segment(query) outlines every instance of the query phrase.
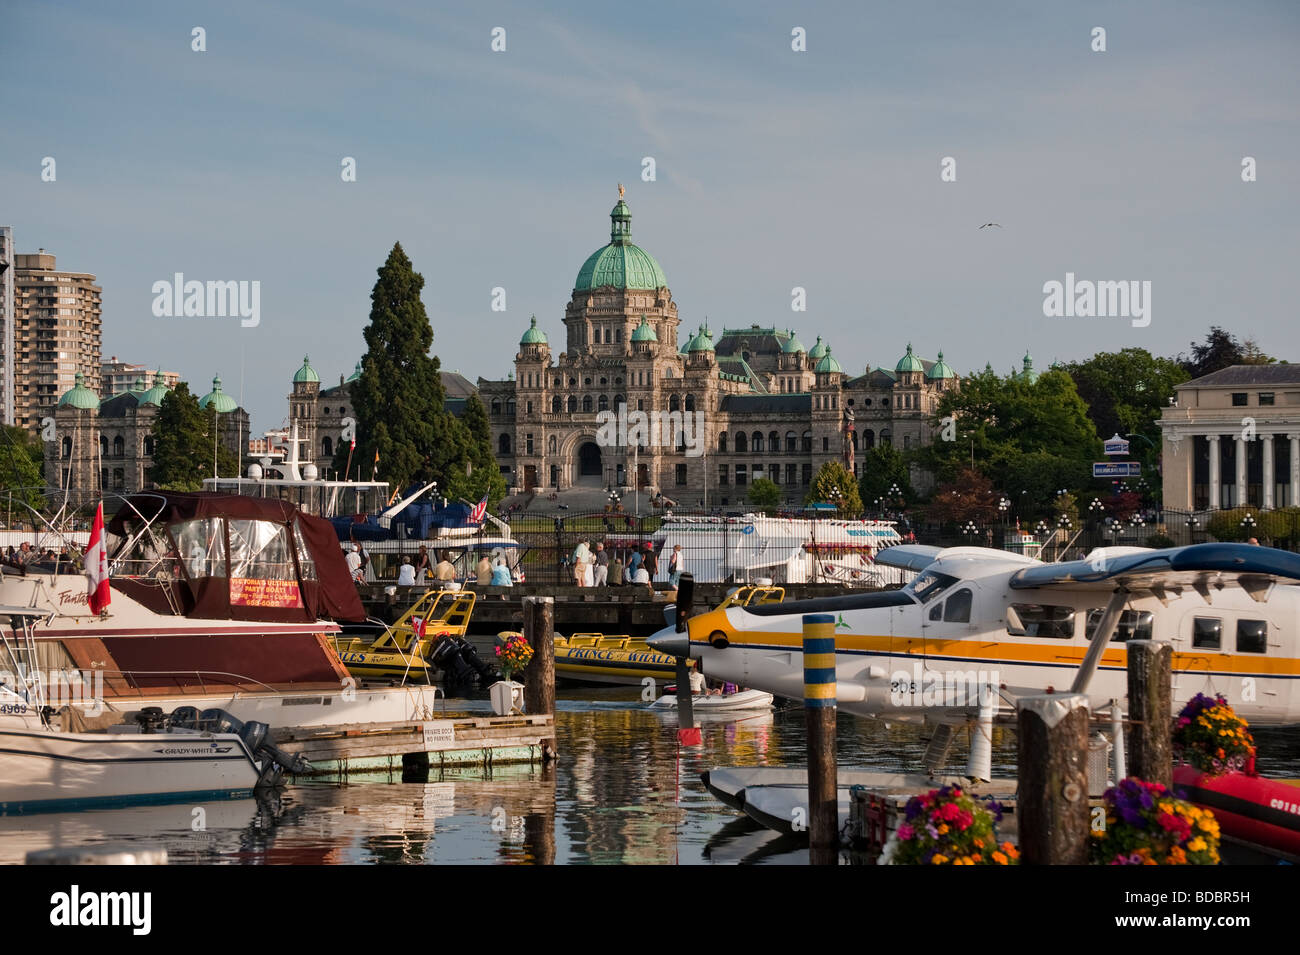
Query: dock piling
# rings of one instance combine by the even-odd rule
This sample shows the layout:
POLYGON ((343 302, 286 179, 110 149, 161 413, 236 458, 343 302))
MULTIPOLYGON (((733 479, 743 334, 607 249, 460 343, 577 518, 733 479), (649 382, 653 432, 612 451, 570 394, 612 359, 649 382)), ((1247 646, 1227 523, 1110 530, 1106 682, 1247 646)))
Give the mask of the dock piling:
POLYGON ((1089 824, 1087 765, 1089 709, 1085 694, 1045 694, 1023 697, 1018 704, 1018 761, 1019 775, 1017 809, 1021 858, 1026 865, 1086 865, 1089 824))
POLYGON ((837 688, 835 662, 835 617, 831 614, 807 614, 802 617, 805 709, 808 755, 808 822, 810 845, 810 864, 829 865, 838 863, 839 837, 838 791, 836 747, 837 688))
POLYGON ((1131 726, 1128 758, 1130 775, 1145 781, 1160 783, 1168 787, 1172 784, 1171 718, 1172 646, 1168 643, 1145 640, 1132 640, 1125 644, 1127 652, 1127 678, 1131 726))
MULTIPOLYGON (((523 633, 534 653, 524 672, 525 682, 524 695, 525 709, 528 714, 554 714, 556 694, 555 686, 554 625, 554 599, 549 596, 528 596, 523 598, 523 633)), ((541 740, 542 762, 546 764, 555 759, 557 752, 554 738, 541 740)))

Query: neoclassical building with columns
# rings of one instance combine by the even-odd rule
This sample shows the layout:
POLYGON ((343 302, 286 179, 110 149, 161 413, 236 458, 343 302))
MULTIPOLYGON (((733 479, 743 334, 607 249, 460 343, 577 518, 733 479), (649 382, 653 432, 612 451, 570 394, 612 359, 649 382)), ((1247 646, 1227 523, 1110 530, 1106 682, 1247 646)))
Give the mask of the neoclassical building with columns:
POLYGON ((1165 508, 1202 511, 1246 506, 1267 509, 1300 505, 1300 364, 1236 365, 1178 385, 1172 403, 1162 411, 1162 442, 1163 497, 1165 508))
POLYGON ((652 489, 685 505, 740 503, 755 480, 766 477, 780 486, 787 500, 802 500, 817 470, 828 460, 853 461, 855 473, 861 474, 861 453, 879 442, 910 449, 930 442, 939 397, 958 386, 958 377, 939 352, 936 360, 922 359, 911 348, 893 365, 848 374, 822 337, 807 349, 793 330, 752 323, 714 329, 701 322, 681 340, 679 311, 659 262, 632 241, 631 212, 621 195, 610 215, 610 239, 581 265, 563 316, 564 345, 554 348, 535 316, 522 336, 510 379, 477 381, 481 397, 488 408, 497 460, 508 485, 518 490, 561 490, 579 486, 652 489), (679 441, 640 446, 601 446, 601 412, 617 412, 622 404, 630 412, 701 412, 704 454, 690 456, 679 441))

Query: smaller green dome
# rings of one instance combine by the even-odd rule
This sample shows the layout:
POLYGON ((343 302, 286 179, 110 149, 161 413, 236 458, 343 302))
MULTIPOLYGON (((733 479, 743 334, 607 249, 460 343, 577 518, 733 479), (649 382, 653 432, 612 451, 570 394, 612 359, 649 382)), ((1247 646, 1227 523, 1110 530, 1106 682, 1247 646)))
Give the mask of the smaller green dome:
POLYGON ((690 341, 687 346, 687 353, 714 352, 715 350, 710 331, 701 326, 695 335, 690 341))
POLYGON ((142 393, 146 391, 148 387, 146 380, 143 376, 137 376, 133 388, 129 390, 136 393, 142 393))
POLYGON ((1036 382, 1038 376, 1033 367, 1033 359, 1027 351, 1022 361, 1023 369, 1020 375, 1021 379, 1032 384, 1036 382))
POLYGON ((537 321, 535 315, 531 317, 530 327, 524 334, 520 341, 520 345, 541 344, 548 344, 547 336, 537 327, 537 321))
POLYGON ((911 343, 907 345, 906 353, 899 361, 896 366, 896 372, 902 373, 907 372, 924 372, 924 367, 921 361, 914 355, 911 343))
POLYGON ((938 359, 926 375, 928 380, 948 379, 957 378, 954 370, 944 361, 943 352, 939 350, 938 355, 938 359))
POLYGON ((782 352, 790 354, 807 351, 792 330, 787 330, 789 338, 782 344, 782 352))
POLYGON ((356 364, 354 371, 351 376, 346 379, 346 383, 350 383, 359 379, 362 373, 362 362, 359 360, 356 364))
POLYGON ((828 352, 828 347, 823 341, 820 335, 818 336, 815 344, 811 350, 807 353, 809 358, 816 360, 823 358, 828 352))
POLYGON ((217 413, 226 413, 236 410, 237 404, 233 398, 221 391, 221 380, 219 376, 214 376, 212 391, 199 400, 199 407, 205 410, 211 406, 217 413))
POLYGON ((648 323, 645 315, 642 315, 640 323, 632 333, 631 340, 633 343, 642 342, 658 342, 657 335, 653 328, 648 323))
POLYGON ((146 391, 140 396, 139 404, 160 406, 170 389, 166 386, 165 381, 160 369, 156 371, 153 386, 146 391))
POLYGON ((815 369, 816 373, 842 373, 842 368, 836 359, 832 358, 830 346, 826 346, 824 356, 818 363, 815 369))
POLYGON ((320 379, 315 370, 310 366, 309 357, 305 356, 302 367, 293 375, 293 383, 319 383, 320 379))
POLYGON ((84 384, 85 379, 83 374, 78 372, 75 377, 75 385, 58 400, 58 407, 68 407, 80 410, 98 410, 100 403, 99 399, 95 392, 84 384))

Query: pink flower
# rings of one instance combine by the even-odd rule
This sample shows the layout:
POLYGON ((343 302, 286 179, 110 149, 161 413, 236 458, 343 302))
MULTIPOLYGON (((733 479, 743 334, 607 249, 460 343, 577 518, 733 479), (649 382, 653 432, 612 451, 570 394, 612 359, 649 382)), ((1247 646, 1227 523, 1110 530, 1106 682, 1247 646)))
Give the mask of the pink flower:
POLYGON ((907 841, 913 838, 914 834, 914 830, 911 826, 904 824, 898 828, 898 838, 902 841, 907 841))

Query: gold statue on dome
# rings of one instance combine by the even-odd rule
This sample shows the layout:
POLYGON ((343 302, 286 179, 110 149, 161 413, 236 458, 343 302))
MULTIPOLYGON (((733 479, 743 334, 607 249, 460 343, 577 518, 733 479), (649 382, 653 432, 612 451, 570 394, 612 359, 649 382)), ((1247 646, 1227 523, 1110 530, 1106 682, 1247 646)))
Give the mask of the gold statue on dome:
POLYGON ((624 199, 625 190, 623 185, 620 182, 618 185, 618 189, 620 200, 624 199))

